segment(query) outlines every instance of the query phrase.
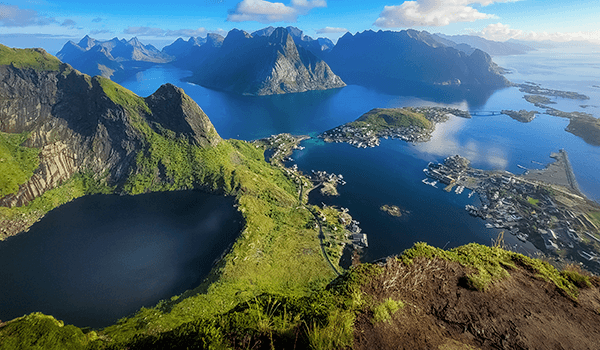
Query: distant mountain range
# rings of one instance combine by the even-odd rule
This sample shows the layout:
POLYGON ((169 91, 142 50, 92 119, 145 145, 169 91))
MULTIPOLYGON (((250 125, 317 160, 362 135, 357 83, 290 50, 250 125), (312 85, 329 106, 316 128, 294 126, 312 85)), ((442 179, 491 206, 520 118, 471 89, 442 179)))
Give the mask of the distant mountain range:
POLYGON ((406 93, 430 90, 434 88, 466 90, 479 87, 494 88, 510 84, 502 75, 503 70, 494 63, 488 53, 495 55, 520 54, 534 49, 521 43, 511 42, 502 43, 471 36, 448 36, 413 30, 399 31, 367 31, 353 35, 347 32, 336 44, 325 38, 312 39, 296 27, 276 28, 270 26, 251 33, 234 29, 226 37, 212 33, 204 37, 192 37, 187 40, 180 38, 160 51, 151 45, 143 45, 138 39, 99 41, 86 36, 78 43, 68 42, 58 54, 58 58, 87 74, 104 76, 119 81, 151 65, 168 63, 193 72, 190 81, 210 88, 244 94, 254 95, 277 94, 329 89, 345 86, 344 82, 386 89, 392 88, 397 92, 406 93))
POLYGON ((166 63, 172 61, 172 57, 160 51, 151 45, 144 45, 135 37, 127 41, 123 39, 114 38, 107 41, 100 41, 92 38, 86 35, 78 44, 72 41, 67 42, 61 50, 57 53, 57 57, 64 62, 71 64, 75 68, 92 76, 99 75, 117 81, 121 80, 131 74, 157 63, 166 63))
POLYGON ((438 33, 433 35, 445 41, 456 43, 455 46, 451 44, 447 45, 455 48, 470 54, 475 49, 481 50, 492 56, 515 55, 524 54, 530 51, 536 50, 536 49, 524 43, 510 42, 512 41, 502 42, 488 40, 478 36, 466 35, 454 35, 450 36, 438 33))
POLYGON ((402 93, 407 93, 435 88, 474 89, 503 87, 511 83, 501 75, 502 69, 496 65, 488 54, 476 48, 469 54, 440 42, 440 38, 424 31, 406 30, 398 32, 386 31, 370 31, 354 34, 347 33, 339 39, 336 45, 325 57, 332 69, 347 83, 382 88, 402 93))
POLYGON ((343 87, 345 83, 336 75, 332 71, 326 63, 310 51, 301 46, 298 46, 287 28, 278 28, 272 31, 266 30, 254 35, 238 30, 233 30, 229 32, 222 45, 213 55, 205 59, 203 65, 189 80, 210 88, 251 95, 266 95, 321 90, 343 87))

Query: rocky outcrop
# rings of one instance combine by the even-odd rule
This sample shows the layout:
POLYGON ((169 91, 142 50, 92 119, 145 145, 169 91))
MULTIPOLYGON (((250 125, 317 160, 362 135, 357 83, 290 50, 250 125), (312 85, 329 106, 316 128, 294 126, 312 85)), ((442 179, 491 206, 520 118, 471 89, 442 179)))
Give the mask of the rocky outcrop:
MULTIPOLYGON (((135 158, 147 142, 145 134, 133 125, 141 118, 158 132, 170 130, 178 137, 183 137, 200 146, 214 146, 221 140, 214 127, 201 108, 180 89, 170 84, 163 86, 155 93, 144 100, 103 78, 97 77, 91 78, 63 63, 58 71, 44 71, 31 68, 16 68, 12 66, 0 66, 0 131, 12 133, 28 132, 29 136, 24 146, 40 148, 39 166, 28 181, 20 186, 17 192, 0 198, 0 206, 22 206, 72 177, 75 173, 82 172, 90 173, 112 185, 122 185, 135 167, 135 158), (128 99, 135 99, 137 103, 146 104, 148 108, 132 112, 131 108, 119 104, 128 99)), ((21 225, 15 224, 16 229, 22 229, 21 225)))
POLYGON ((198 70, 190 80, 206 87, 250 95, 266 95, 303 92, 311 90, 322 90, 342 87, 346 84, 331 70, 327 64, 309 51, 296 45, 293 38, 285 28, 277 28, 268 36, 253 36, 248 33, 237 30, 232 30, 225 39, 220 50, 210 58, 206 60, 202 68, 198 70))
POLYGON ((107 174, 110 181, 115 183, 124 179, 137 151, 141 144, 141 134, 131 126, 124 108, 111 101, 104 92, 97 79, 93 79, 74 70, 67 65, 63 65, 59 71, 37 71, 33 69, 18 69, 11 66, 0 66, 0 131, 15 133, 30 132, 26 146, 41 148, 40 165, 33 177, 15 193, 0 200, 0 204, 6 206, 23 205, 69 178, 78 171, 85 169, 97 174, 107 174))
POLYGON ((159 88, 156 92, 145 99, 152 112, 147 119, 157 132, 161 132, 159 128, 166 128, 176 133, 178 137, 185 137, 197 144, 201 146, 214 146, 221 140, 210 120, 198 105, 179 88, 171 84, 165 84, 159 88))

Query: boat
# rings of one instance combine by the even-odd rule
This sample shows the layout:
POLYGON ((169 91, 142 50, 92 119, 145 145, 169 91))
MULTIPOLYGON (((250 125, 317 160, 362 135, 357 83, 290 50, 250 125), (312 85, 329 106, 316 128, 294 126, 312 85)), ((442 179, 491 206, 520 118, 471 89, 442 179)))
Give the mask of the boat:
POLYGON ((520 169, 529 170, 527 168, 521 165, 517 164, 517 167, 522 168, 520 169))
POLYGON ((494 227, 492 224, 488 223, 486 223, 485 226, 486 228, 490 229, 494 227))
POLYGON ((528 235, 522 233, 518 233, 517 235, 516 233, 516 236, 520 241, 525 242, 527 241, 528 235))

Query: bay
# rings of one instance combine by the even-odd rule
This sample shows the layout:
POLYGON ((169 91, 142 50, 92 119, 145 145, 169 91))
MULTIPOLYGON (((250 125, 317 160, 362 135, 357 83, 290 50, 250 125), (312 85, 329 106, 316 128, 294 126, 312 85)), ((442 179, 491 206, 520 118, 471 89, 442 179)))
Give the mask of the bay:
MULTIPOLYGON (((340 188, 340 197, 323 197, 317 193, 310 194, 311 203, 344 206, 359 222, 371 241, 363 259, 369 261, 400 252, 419 240, 437 246, 452 247, 471 242, 490 244, 499 231, 486 229, 482 220, 470 217, 463 208, 478 199, 451 193, 422 184, 423 169, 429 161, 441 161, 447 156, 458 154, 470 159, 474 168, 505 170, 518 174, 524 172, 517 165, 532 169, 551 162, 550 154, 564 148, 568 153, 582 191, 591 199, 600 201, 600 149, 565 131, 568 120, 548 115, 523 99, 524 94, 515 87, 504 88, 495 92, 485 100, 473 103, 466 100, 448 103, 445 96, 430 96, 426 99, 412 96, 398 96, 359 86, 349 86, 331 91, 259 97, 241 96, 215 91, 181 81, 189 73, 172 68, 156 67, 139 74, 136 78, 122 84, 144 97, 167 81, 180 86, 204 109, 222 137, 250 140, 284 132, 313 135, 351 121, 373 108, 416 106, 444 106, 469 110, 473 113, 525 109, 541 112, 532 123, 521 123, 503 115, 475 116, 471 119, 453 118, 438 126, 430 142, 413 145, 396 140, 384 140, 379 148, 357 149, 348 145, 328 144, 313 139, 303 142, 304 150, 295 152, 292 157, 301 171, 322 170, 344 175, 347 185, 340 188), (391 217, 378 209, 383 204, 397 205, 412 213, 400 219, 391 217), (154 82, 151 88, 141 89, 149 80, 154 82)), ((596 106, 600 105, 600 90, 592 86, 591 81, 600 81, 599 65, 587 65, 588 69, 566 69, 570 64, 599 61, 592 53, 561 54, 555 51, 537 51, 532 54, 494 58, 498 63, 513 72, 506 77, 517 83, 535 81, 548 88, 581 92, 589 95, 591 99, 583 102, 555 97, 553 107, 566 111, 583 111, 598 116, 596 106), (553 65, 566 68, 556 77, 552 75, 553 65)), ((522 244, 510 236, 507 242, 528 253, 536 250, 530 243, 522 244)))

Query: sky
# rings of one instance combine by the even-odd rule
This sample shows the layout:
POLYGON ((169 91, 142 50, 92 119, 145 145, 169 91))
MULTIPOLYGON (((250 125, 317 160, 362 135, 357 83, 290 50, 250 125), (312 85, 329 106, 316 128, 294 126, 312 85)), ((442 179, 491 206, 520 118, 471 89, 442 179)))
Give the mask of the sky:
POLYGON ((0 0, 0 43, 14 47, 42 47, 55 54, 67 40, 78 40, 86 35, 102 40, 115 37, 129 39, 136 36, 143 42, 153 44, 159 48, 172 42, 179 37, 204 36, 210 32, 225 34, 234 27, 250 32, 269 26, 296 26, 312 37, 327 37, 335 41, 347 31, 354 33, 366 30, 401 30, 410 28, 434 33, 478 35, 491 40, 504 41, 509 39, 566 41, 571 40, 585 40, 600 44, 600 0, 426 0, 406 1, 384 0, 281 0, 277 1, 255 0, 170 0, 166 1, 138 0, 107 0, 95 1, 71 0, 0 0))

